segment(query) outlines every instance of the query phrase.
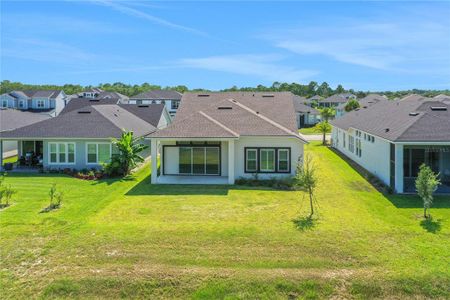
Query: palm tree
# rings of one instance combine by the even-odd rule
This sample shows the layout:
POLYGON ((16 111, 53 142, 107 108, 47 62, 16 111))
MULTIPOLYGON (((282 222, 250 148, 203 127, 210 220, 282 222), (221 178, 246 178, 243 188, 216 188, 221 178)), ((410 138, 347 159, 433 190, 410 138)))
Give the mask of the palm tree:
POLYGON ((323 142, 322 140, 323 145, 326 145, 326 134, 330 132, 331 130, 331 125, 326 121, 322 121, 316 125, 319 130, 323 135, 323 142))
POLYGON ((328 122, 329 120, 329 119, 334 117, 336 113, 335 109, 327 107, 320 109, 320 113, 322 120, 323 121, 328 122))
POLYGON ((133 138, 133 131, 123 131, 120 139, 112 139, 112 143, 118 148, 119 152, 118 158, 122 166, 123 171, 125 175, 130 174, 131 170, 140 162, 144 161, 143 157, 139 155, 142 151, 148 148, 148 146, 141 143, 142 138, 133 138))

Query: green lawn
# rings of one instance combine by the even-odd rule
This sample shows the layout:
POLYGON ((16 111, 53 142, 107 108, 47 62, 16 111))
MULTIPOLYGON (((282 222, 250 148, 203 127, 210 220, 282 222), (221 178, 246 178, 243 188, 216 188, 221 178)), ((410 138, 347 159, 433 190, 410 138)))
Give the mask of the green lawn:
POLYGON ((421 298, 425 297, 450 298, 450 197, 437 198, 431 211, 435 222, 427 225, 421 223, 421 202, 416 197, 388 196, 379 193, 346 163, 328 148, 312 143, 308 147, 319 167, 321 181, 318 189, 319 219, 310 228, 298 228, 292 220, 307 214, 308 205, 300 192, 220 186, 153 186, 149 184, 149 169, 145 168, 130 179, 89 182, 58 175, 8 175, 6 182, 19 190, 12 206, 0 212, 0 269, 2 298, 183 298, 204 299, 227 298, 289 299, 300 298, 421 298), (48 204, 48 191, 53 181, 65 189, 67 197, 60 210, 44 214, 38 212, 48 204))
POLYGON ((17 156, 14 156, 10 157, 3 159, 3 163, 13 163, 17 162, 18 158, 17 156))
MULTIPOLYGON (((322 132, 316 127, 309 127, 307 128, 303 128, 299 129, 299 132, 304 135, 313 135, 322 134, 322 132)), ((331 129, 330 131, 327 133, 331 133, 331 129)))

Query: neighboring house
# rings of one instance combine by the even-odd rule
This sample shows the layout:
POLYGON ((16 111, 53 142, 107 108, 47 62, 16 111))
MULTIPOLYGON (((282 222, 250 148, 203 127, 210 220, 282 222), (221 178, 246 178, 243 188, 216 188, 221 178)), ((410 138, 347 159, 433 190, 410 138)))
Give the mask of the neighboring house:
POLYGON ((175 116, 176 113, 180 104, 181 98, 182 98, 182 94, 176 91, 172 90, 154 90, 152 91, 144 92, 132 97, 130 97, 129 102, 131 104, 165 104, 167 109, 171 115, 171 116, 175 116))
POLYGON ((303 147, 306 141, 297 131, 293 95, 288 92, 273 93, 245 92, 187 93, 183 95, 177 115, 173 123, 166 128, 155 132, 147 137, 151 139, 152 149, 152 157, 157 157, 160 151, 160 176, 157 171, 157 159, 152 160, 152 183, 209 184, 233 184, 238 177, 253 177, 256 173, 259 178, 285 177, 295 175, 296 167, 303 154, 303 147))
POLYGON ((345 93, 347 94, 336 94, 326 98, 318 100, 318 106, 321 107, 330 107, 334 108, 346 102, 351 99, 356 99, 356 95, 345 93))
POLYGON ((67 98, 65 94, 62 90, 40 90, 36 91, 13 91, 9 93, 2 94, 0 97, 0 106, 3 108, 12 108, 21 110, 25 110, 50 114, 52 116, 56 116, 60 113, 67 103, 67 98))
POLYGON ((128 101, 129 97, 120 93, 116 92, 104 91, 102 89, 98 88, 90 88, 76 95, 77 97, 71 99, 81 98, 88 99, 118 99, 119 103, 128 103, 128 101))
POLYGON ((407 101, 387 101, 381 105, 374 105, 350 112, 338 119, 332 121, 333 128, 332 135, 332 146, 373 174, 398 193, 406 193, 415 192, 414 183, 418 173, 419 167, 422 163, 429 165, 440 177, 442 183, 437 192, 450 192, 450 103, 429 98, 421 97, 408 97, 407 101))
MULTIPOLYGON (((161 123, 165 109, 163 105, 156 105, 142 106, 130 108, 129 105, 114 105, 98 105, 88 106, 65 113, 53 118, 13 130, 0 133, 0 140, 20 140, 19 146, 24 143, 29 148, 19 148, 19 155, 23 156, 28 152, 39 159, 44 169, 60 169, 69 168, 73 169, 94 168, 100 168, 102 163, 109 161, 113 153, 117 150, 112 146, 111 138, 120 138, 122 130, 132 130, 136 137, 142 137, 155 131, 161 123)), ((150 152, 148 148, 143 155, 149 157, 150 152)))
MULTIPOLYGON (((387 97, 377 94, 370 94, 365 97, 358 100, 360 105, 360 108, 366 108, 375 104, 382 102, 389 101, 387 97)), ((336 109, 336 113, 335 118, 339 118, 346 114, 345 107, 347 103, 347 102, 338 105, 335 109, 336 109)))
POLYGON ((320 122, 320 112, 314 108, 311 107, 305 104, 304 104, 306 99, 302 97, 296 96, 293 97, 294 102, 294 106, 296 114, 297 126, 298 129, 305 127, 308 127, 313 126, 319 122, 320 122))
POLYGON ((70 101, 61 114, 64 114, 75 110, 79 110, 85 107, 101 105, 111 105, 115 104, 148 121, 153 124, 158 128, 164 128, 172 122, 172 118, 167 110, 166 106, 163 104, 152 104, 148 105, 144 104, 140 105, 132 104, 121 104, 119 99, 110 99, 112 98, 98 99, 99 98, 91 99, 77 98, 70 101), (150 106, 155 107, 151 109, 144 109, 150 106))
MULTIPOLYGON (((0 108, 0 132, 9 131, 29 125, 51 118, 51 116, 46 114, 42 114, 25 111, 14 109, 0 108)), ((18 144, 17 140, 4 141, 4 142, 0 140, 0 154, 1 158, 7 158, 18 154, 18 144)), ((0 170, 2 166, 2 163, 0 163, 0 170)))

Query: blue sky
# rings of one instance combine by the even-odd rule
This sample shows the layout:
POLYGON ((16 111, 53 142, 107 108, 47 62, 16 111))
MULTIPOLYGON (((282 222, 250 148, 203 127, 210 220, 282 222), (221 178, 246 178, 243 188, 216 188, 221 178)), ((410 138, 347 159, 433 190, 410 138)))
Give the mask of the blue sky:
POLYGON ((450 2, 250 2, 170 2, 92 0, 94 1, 1 1, 1 79, 40 84, 55 84, 72 83, 85 85, 119 81, 134 84, 146 82, 162 85, 186 85, 191 88, 201 87, 215 89, 237 86, 269 85, 274 81, 307 83, 312 80, 328 82, 333 87, 340 83, 345 87, 360 90, 399 90, 412 88, 435 89, 450 88, 450 2))

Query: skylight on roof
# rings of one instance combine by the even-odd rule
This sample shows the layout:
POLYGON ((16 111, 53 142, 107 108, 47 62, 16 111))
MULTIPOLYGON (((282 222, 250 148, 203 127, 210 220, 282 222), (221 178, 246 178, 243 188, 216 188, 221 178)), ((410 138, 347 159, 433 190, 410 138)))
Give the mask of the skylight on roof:
POLYGON ((269 97, 273 98, 274 96, 274 94, 262 94, 262 97, 265 98, 269 98, 269 97))
POLYGON ((233 108, 229 106, 219 106, 218 109, 221 110, 230 110, 233 108))
POLYGON ((201 97, 208 97, 211 95, 207 94, 199 94, 196 96, 201 97))
POLYGON ((447 111, 447 107, 445 106, 431 106, 431 110, 434 111, 447 111))

